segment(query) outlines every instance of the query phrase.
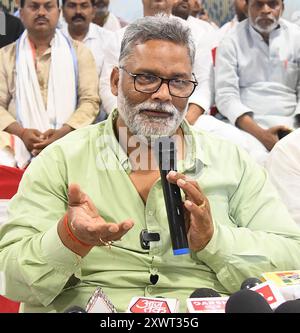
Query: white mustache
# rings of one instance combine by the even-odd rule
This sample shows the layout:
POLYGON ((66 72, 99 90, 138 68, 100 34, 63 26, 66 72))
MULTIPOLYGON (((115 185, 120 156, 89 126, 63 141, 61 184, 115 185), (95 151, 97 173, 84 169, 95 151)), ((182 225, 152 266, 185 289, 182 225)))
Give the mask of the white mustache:
POLYGON ((272 16, 258 16, 255 21, 256 24, 259 20, 262 20, 267 19, 273 22, 274 23, 276 22, 276 18, 275 17, 271 15, 272 16))
POLYGON ((173 115, 177 110, 176 109, 173 105, 160 103, 146 102, 143 103, 137 107, 137 111, 140 112, 144 110, 150 111, 165 112, 173 115))

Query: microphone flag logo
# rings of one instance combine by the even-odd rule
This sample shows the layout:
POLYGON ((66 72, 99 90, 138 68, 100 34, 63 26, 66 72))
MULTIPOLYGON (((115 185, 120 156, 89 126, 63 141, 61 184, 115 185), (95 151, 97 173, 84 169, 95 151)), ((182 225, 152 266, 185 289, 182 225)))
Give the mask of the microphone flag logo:
POLYGON ((136 302, 131 306, 130 311, 130 312, 135 313, 171 313, 170 309, 166 300, 151 300, 144 298, 138 298, 136 302))

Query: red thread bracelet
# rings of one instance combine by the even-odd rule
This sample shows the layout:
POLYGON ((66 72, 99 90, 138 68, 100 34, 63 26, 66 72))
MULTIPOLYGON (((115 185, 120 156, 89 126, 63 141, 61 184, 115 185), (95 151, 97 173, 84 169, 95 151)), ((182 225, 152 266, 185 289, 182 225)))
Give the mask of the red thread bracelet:
POLYGON ((83 246, 86 247, 90 247, 93 245, 85 243, 78 239, 72 232, 69 226, 68 221, 68 216, 69 215, 65 214, 63 222, 65 228, 69 236, 74 242, 78 243, 83 246))

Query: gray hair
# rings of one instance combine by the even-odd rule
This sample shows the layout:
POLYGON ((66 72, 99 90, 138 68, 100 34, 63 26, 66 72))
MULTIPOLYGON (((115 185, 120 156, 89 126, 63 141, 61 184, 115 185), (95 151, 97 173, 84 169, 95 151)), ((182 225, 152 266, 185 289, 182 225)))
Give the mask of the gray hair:
POLYGON ((193 41, 190 28, 182 24, 178 18, 168 16, 164 14, 159 14, 154 16, 149 16, 141 18, 132 23, 127 27, 121 44, 121 48, 119 62, 121 64, 123 60, 130 56, 135 45, 141 44, 151 40, 161 40, 170 41, 187 47, 192 67, 194 63, 195 53, 195 45, 193 41))

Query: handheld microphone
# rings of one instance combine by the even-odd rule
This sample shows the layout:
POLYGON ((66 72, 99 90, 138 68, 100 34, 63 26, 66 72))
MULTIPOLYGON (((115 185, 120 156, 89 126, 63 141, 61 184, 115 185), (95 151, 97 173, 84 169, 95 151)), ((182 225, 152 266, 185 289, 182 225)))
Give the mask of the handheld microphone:
POLYGON ((159 297, 154 298, 146 297, 133 297, 130 303, 126 312, 129 313, 176 313, 178 312, 179 302, 177 299, 159 298, 159 297))
POLYGON ((176 184, 169 183, 166 178, 167 174, 172 170, 177 171, 176 162, 177 160, 175 143, 173 139, 169 137, 160 137, 155 142, 155 152, 158 157, 159 167, 163 192, 167 214, 173 251, 173 255, 181 255, 190 253, 187 238, 185 226, 183 205, 181 196, 180 189, 176 184))
POLYGON ((228 313, 273 313, 272 309, 266 300, 258 293, 249 289, 242 289, 235 293, 230 296, 225 306, 225 312, 228 313))
POLYGON ((298 300, 290 300, 285 302, 278 306, 274 313, 300 313, 300 299, 296 299, 298 300))
POLYGON ((241 285, 240 289, 250 289, 262 283, 262 281, 257 278, 253 277, 250 277, 243 281, 243 283, 241 285))
POLYGON ((82 308, 78 306, 72 306, 68 308, 63 312, 66 313, 87 313, 87 311, 82 308))
POLYGON ((225 313, 225 307, 228 297, 222 297, 219 293, 212 289, 208 288, 199 288, 194 291, 187 300, 187 307, 188 313, 225 313))

